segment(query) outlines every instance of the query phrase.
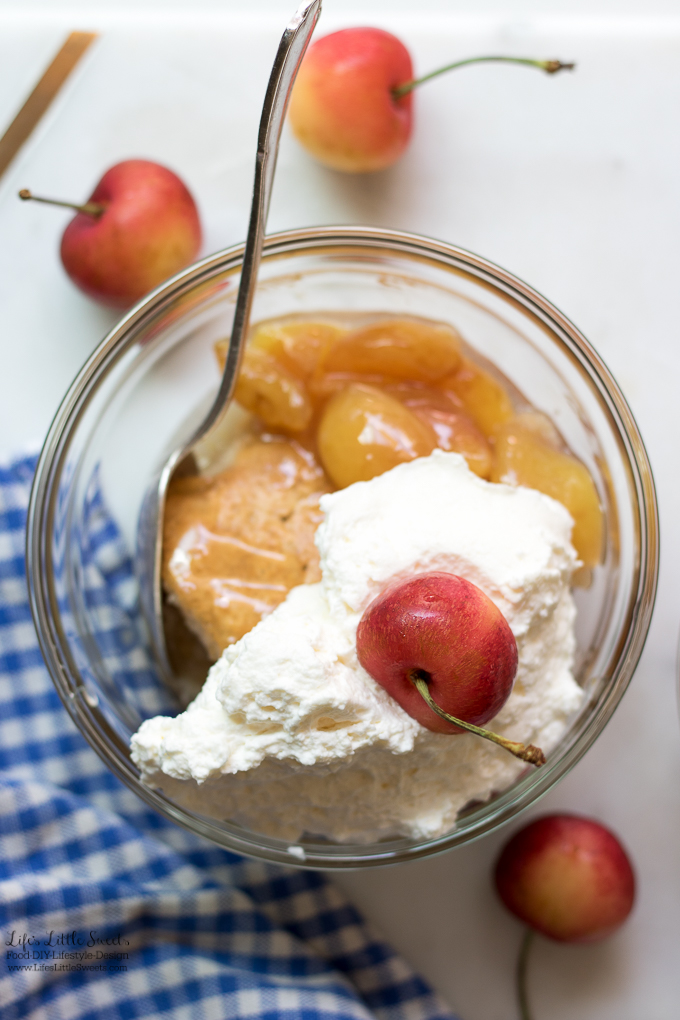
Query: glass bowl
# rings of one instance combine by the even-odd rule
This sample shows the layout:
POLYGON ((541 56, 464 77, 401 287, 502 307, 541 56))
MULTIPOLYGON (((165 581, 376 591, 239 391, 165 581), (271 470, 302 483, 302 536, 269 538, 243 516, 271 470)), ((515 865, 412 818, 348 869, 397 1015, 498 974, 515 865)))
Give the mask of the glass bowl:
POLYGON ((228 849, 280 863, 327 868, 361 867, 405 861, 440 852, 492 831, 545 794, 583 755, 607 722, 628 685, 642 650, 653 608, 658 568, 658 521, 653 479, 641 437, 622 393, 595 351, 568 319, 529 286, 480 257, 425 237, 365 228, 319 228, 272 235, 266 241, 252 321, 298 313, 359 312, 417 316, 453 323, 475 350, 499 368, 536 409, 547 413, 596 481, 606 518, 606 554, 588 589, 577 589, 577 677, 586 692, 583 706, 543 768, 528 771, 489 801, 470 805, 451 832, 431 840, 396 839, 355 846, 308 839, 294 845, 193 812, 143 783, 129 753, 129 738, 147 716, 168 710, 168 697, 152 667, 140 663, 137 642, 143 631, 135 605, 135 576, 119 567, 126 548, 134 549, 136 523, 145 488, 169 450, 192 429, 218 387, 218 371, 212 343, 229 333, 243 251, 241 246, 218 253, 186 269, 140 302, 100 344, 67 393, 48 435, 37 468, 28 519, 27 568, 32 609, 44 657, 56 687, 77 726, 113 772, 147 802, 178 823, 228 849), (114 587, 124 609, 113 611, 101 595, 101 577, 114 587))

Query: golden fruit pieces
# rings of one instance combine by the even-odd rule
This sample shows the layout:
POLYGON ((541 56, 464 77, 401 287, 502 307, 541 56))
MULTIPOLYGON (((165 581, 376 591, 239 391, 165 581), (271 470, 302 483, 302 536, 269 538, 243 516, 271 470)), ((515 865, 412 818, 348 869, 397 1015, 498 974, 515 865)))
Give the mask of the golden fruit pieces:
POLYGON ((354 384, 332 397, 325 408, 318 430, 317 439, 319 454, 325 470, 335 484, 341 488, 360 480, 368 480, 402 463, 430 454, 437 444, 433 432, 409 410, 391 396, 371 386, 354 384))
POLYGON ((261 349, 272 355, 293 373, 305 381, 318 370, 330 348, 347 330, 333 324, 302 320, 294 322, 261 325, 255 329, 250 344, 254 348, 261 349))
POLYGON ((604 535, 604 518, 597 491, 591 475, 581 462, 557 449, 549 443, 543 417, 524 413, 497 430, 495 438, 495 454, 491 480, 530 487, 549 495, 564 505, 574 520, 572 542, 585 568, 593 567, 601 561, 604 535))
POLYGON ((460 362, 460 338, 450 326, 426 324, 415 320, 388 320, 348 333, 331 347, 323 364, 323 370, 328 373, 357 373, 426 382, 433 382, 453 372, 460 362))
POLYGON ((438 447, 443 450, 457 452, 464 456, 470 469, 480 477, 486 479, 490 477, 492 462, 492 452, 488 441, 469 416, 462 412, 450 394, 432 388, 405 383, 389 386, 387 392, 396 398, 434 432, 438 447))
MULTIPOLYGON (((301 432, 309 425, 312 414, 312 406, 303 382, 270 353, 259 348, 247 347, 244 353, 234 395, 240 405, 260 418, 266 426, 292 432, 301 432)), ((214 346, 220 366, 224 366, 228 341, 220 341, 214 346)))
POLYGON ((459 399, 463 409, 487 437, 491 437, 498 428, 514 416, 514 408, 509 395, 504 387, 488 372, 466 357, 462 357, 459 365, 455 372, 440 383, 440 388, 450 391, 459 399))

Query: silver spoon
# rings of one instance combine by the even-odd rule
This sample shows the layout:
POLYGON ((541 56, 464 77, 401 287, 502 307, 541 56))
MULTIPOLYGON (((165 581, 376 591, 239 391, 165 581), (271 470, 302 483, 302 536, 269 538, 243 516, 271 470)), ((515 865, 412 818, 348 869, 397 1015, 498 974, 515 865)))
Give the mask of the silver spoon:
POLYGON ((251 211, 230 342, 219 391, 205 418, 188 441, 170 455, 147 491, 142 506, 138 525, 136 567, 140 590, 140 605, 149 628, 152 645, 160 667, 167 679, 172 677, 163 624, 163 603, 161 587, 161 567, 164 507, 167 488, 174 473, 197 474, 198 468, 193 453, 195 446, 220 426, 232 398, 248 327, 260 260, 281 132, 293 85, 321 10, 321 0, 304 0, 283 32, 267 88, 259 129, 251 211))

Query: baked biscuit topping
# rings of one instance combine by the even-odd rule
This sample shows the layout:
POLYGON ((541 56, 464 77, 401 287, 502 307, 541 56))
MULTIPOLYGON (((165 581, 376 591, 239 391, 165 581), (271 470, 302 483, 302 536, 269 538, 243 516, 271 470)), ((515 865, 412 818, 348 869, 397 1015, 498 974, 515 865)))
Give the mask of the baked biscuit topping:
POLYGON ((238 640, 285 598, 291 587, 319 580, 318 554, 312 538, 321 519, 318 500, 330 487, 314 456, 294 441, 265 435, 246 439, 230 467, 214 477, 189 477, 174 479, 168 493, 164 521, 163 584, 170 599, 180 608, 188 625, 201 640, 211 658, 217 659, 224 648, 238 640))

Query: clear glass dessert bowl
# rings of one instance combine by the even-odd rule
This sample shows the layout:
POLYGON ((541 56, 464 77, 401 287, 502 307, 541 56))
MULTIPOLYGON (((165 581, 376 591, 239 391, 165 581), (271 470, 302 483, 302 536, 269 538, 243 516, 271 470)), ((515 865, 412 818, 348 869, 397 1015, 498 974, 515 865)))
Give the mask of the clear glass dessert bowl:
POLYGON ((291 843, 193 812, 142 781, 129 752, 130 738, 147 716, 172 712, 172 697, 143 655, 144 627, 138 611, 131 559, 141 501, 156 468, 200 419, 219 383, 213 343, 229 333, 243 251, 240 246, 213 255, 174 277, 133 308, 101 343, 67 393, 50 430, 37 467, 28 519, 27 570, 32 610, 45 661, 62 700, 79 729, 110 768, 144 800, 176 822, 230 850, 281 863, 327 868, 361 867, 405 861, 443 851, 492 831, 542 796, 579 760, 606 724, 627 687, 640 657, 653 609, 658 569, 658 524, 654 484, 644 446, 628 406, 603 362, 571 322, 533 289, 486 260, 442 242, 403 233, 364 228, 319 228, 273 235, 266 240, 252 322, 292 315, 323 316, 335 312, 414 316, 451 323, 478 354, 497 367, 535 409, 546 414, 594 478, 605 514, 605 552, 587 587, 575 589, 577 650, 576 676, 585 693, 584 702, 543 768, 529 770, 484 803, 469 803, 452 831, 433 839, 394 838, 366 844, 339 844, 312 837, 291 843))

